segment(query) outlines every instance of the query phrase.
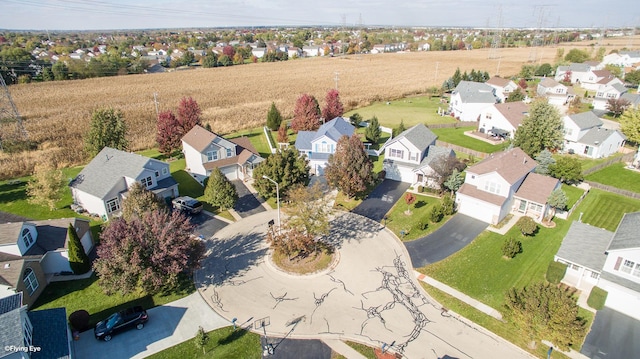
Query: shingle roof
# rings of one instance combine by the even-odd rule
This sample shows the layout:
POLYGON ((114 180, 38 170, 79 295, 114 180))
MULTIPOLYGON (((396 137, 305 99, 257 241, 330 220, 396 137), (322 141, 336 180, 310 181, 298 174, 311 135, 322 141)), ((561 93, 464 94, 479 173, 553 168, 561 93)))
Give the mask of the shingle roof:
POLYGON ((509 150, 492 154, 480 162, 468 168, 467 172, 478 174, 485 174, 493 172, 497 172, 502 177, 510 184, 513 184, 533 170, 537 165, 536 161, 531 158, 518 147, 515 147, 509 150))
POLYGON ((12 223, 0 224, 0 244, 9 244, 16 243, 19 238, 21 234, 20 232, 23 226, 23 222, 18 222, 16 223, 12 223))
POLYGON ((429 129, 428 129, 424 124, 420 123, 406 130, 401 133, 396 137, 387 143, 387 146, 399 141, 405 139, 410 143, 420 150, 424 150, 429 146, 435 143, 437 136, 429 129))
POLYGON ((568 69, 573 72, 588 72, 591 68, 592 67, 588 64, 582 63, 571 63, 568 69))
POLYGON ((24 259, 22 257, 4 253, 0 253, 0 284, 2 284, 14 288, 17 286, 24 263, 24 259))
POLYGON ((17 293, 0 299, 0 315, 12 311, 21 307, 22 305, 22 292, 17 293))
POLYGON ((528 114, 529 109, 529 105, 520 101, 515 102, 511 102, 496 104, 495 107, 516 130, 526 115, 528 114))
POLYGON ((629 101, 632 106, 638 106, 640 103, 640 94, 633 94, 628 92, 621 95, 621 98, 626 100, 629 101))
POLYGON ((0 211, 0 224, 18 222, 28 221, 28 218, 20 216, 15 215, 10 213, 0 211))
POLYGON ((312 151, 312 142, 325 135, 336 142, 344 135, 349 136, 353 135, 356 128, 342 117, 337 117, 332 120, 325 123, 316 131, 299 131, 296 138, 295 147, 299 150, 312 151))
POLYGON ((3 349, 11 345, 20 347, 24 346, 24 342, 23 333, 20 315, 20 309, 15 309, 0 315, 0 358, 13 354, 13 352, 3 349))
POLYGON ((494 93, 494 89, 490 86, 484 83, 473 82, 469 81, 461 81, 456 87, 453 92, 454 94, 457 93, 460 95, 460 98, 463 103, 497 103, 497 98, 494 93))
POLYGON ((493 76, 493 77, 486 81, 485 83, 487 84, 496 86, 501 87, 506 87, 509 83, 511 80, 497 76, 493 76))
POLYGON ((608 244, 613 234, 612 232, 580 222, 574 221, 566 234, 556 255, 559 257, 571 262, 588 268, 597 271, 601 271, 605 262, 607 257, 605 253, 608 244))
POLYGON ((559 179, 531 172, 527 176, 516 192, 514 196, 541 204, 546 204, 549 196, 559 183, 559 179))
POLYGON ((196 124, 189 132, 182 137, 182 141, 186 143, 195 149, 199 152, 203 151, 212 143, 217 143, 223 141, 229 141, 215 133, 211 132, 204 128, 196 124))
POLYGON ((592 128, 586 132, 583 136, 579 138, 578 142, 584 144, 593 146, 597 146, 601 144, 612 135, 617 132, 623 139, 627 139, 620 131, 604 128, 592 128))
POLYGON ((32 353, 31 359, 48 359, 52 358, 61 359, 70 358, 69 340, 67 326, 67 316, 65 308, 55 308, 51 309, 39 310, 27 312, 33 327, 33 334, 32 339, 33 345, 41 348, 41 351, 32 353))
POLYGON ((442 157, 454 156, 455 152, 450 148, 442 147, 440 146, 430 145, 427 150, 427 155, 424 157, 419 165, 415 167, 414 172, 419 170, 429 165, 436 160, 442 157))
POLYGON ((581 129, 586 129, 598 126, 602 126, 603 122, 596 114, 590 111, 580 113, 567 116, 581 129))
POLYGON ((36 255, 43 255, 47 252, 67 248, 67 235, 68 227, 70 223, 76 228, 79 229, 78 234, 80 239, 89 229, 89 221, 84 219, 76 218, 64 218, 62 219, 56 219, 30 222, 36 225, 36 229, 38 233, 36 244, 31 247, 25 254, 25 256, 36 255))
POLYGON ((546 88, 550 88, 555 87, 562 84, 556 81, 552 78, 546 77, 548 78, 545 78, 538 84, 546 88))
POLYGON ((160 161, 136 154, 105 147, 91 161, 79 174, 72 182, 70 186, 77 189, 95 196, 101 198, 108 194, 118 182, 123 181, 123 177, 136 178, 145 171, 145 166, 152 161, 160 161))
POLYGON ((625 213, 615 232, 608 247, 608 250, 612 250, 636 248, 640 248, 640 236, 637 234, 640 233, 640 212, 625 213))
POLYGON ((492 193, 477 189, 478 188, 467 183, 465 183, 458 189, 457 193, 465 195, 497 206, 502 206, 507 199, 507 198, 492 193))
POLYGON ((622 84, 617 82, 610 86, 612 87, 618 91, 618 92, 623 93, 627 92, 629 90, 622 84))

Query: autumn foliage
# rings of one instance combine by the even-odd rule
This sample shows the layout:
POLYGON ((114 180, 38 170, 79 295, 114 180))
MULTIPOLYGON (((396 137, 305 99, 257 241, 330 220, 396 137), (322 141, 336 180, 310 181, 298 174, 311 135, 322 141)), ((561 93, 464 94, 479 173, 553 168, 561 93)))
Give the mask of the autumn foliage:
POLYGON ((325 105, 322 110, 322 118, 323 116, 327 122, 337 117, 342 116, 344 112, 344 108, 342 103, 341 103, 338 90, 332 89, 327 92, 325 99, 325 105))
POLYGON ((318 102, 314 96, 307 94, 303 94, 297 99, 294 111, 294 117, 291 123, 292 130, 296 132, 303 130, 310 131, 318 129, 320 125, 319 118, 320 120, 320 110, 318 102))
POLYGON ((190 97, 181 99, 179 104, 177 117, 170 109, 159 113, 157 121, 157 129, 156 140, 162 153, 169 154, 181 148, 181 138, 196 125, 201 125, 201 115, 202 111, 196 101, 190 97))
POLYGON ((329 184, 337 188, 341 191, 348 197, 353 197, 358 193, 364 191, 374 180, 372 169, 373 169, 372 163, 364 149, 362 142, 358 136, 354 134, 350 137, 346 136, 342 136, 337 143, 335 153, 329 157, 328 163, 325 170, 325 176, 329 184))

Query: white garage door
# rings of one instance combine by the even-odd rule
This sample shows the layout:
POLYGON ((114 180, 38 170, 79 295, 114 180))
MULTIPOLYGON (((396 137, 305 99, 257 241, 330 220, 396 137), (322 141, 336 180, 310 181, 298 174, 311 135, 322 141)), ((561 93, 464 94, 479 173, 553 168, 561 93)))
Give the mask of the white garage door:
POLYGON ((385 171, 385 178, 393 180, 412 184, 414 183, 415 175, 412 168, 401 166, 396 165, 398 164, 392 163, 385 163, 383 167, 385 171))
POLYGON ((230 166, 222 168, 221 167, 221 171, 229 180, 233 180, 238 179, 237 168, 237 166, 230 166))
POLYGON ((487 204, 485 203, 469 197, 459 195, 460 201, 458 204, 458 212, 469 216, 487 223, 492 223, 492 219, 494 215, 493 211, 488 209, 487 204))
POLYGON ((605 305, 610 308, 629 316, 640 320, 640 294, 633 295, 633 294, 623 292, 612 288, 609 288, 605 305))

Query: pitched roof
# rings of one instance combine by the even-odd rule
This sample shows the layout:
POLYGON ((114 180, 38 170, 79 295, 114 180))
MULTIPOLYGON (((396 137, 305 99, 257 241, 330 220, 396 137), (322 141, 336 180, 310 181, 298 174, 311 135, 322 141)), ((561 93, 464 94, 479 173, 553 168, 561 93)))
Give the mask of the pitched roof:
POLYGON ((457 193, 462 194, 486 202, 490 203, 497 206, 502 206, 507 199, 507 197, 503 197, 495 194, 478 189, 478 188, 467 183, 465 183, 458 189, 457 193))
POLYGON ((152 161, 162 162, 144 156, 107 147, 104 147, 78 175, 71 183, 70 186, 84 192, 89 193, 101 199, 108 194, 118 182, 122 181, 123 177, 136 178, 145 171, 145 166, 152 161))
POLYGON ((485 83, 487 84, 496 86, 501 87, 505 87, 509 84, 511 80, 497 76, 493 76, 493 77, 486 81, 485 83))
POLYGON ((314 131, 299 131, 297 135, 295 143, 295 147, 299 150, 306 150, 310 151, 312 148, 311 141, 315 138, 316 132, 314 131))
POLYGON ((592 67, 588 64, 584 63, 571 63, 568 69, 573 72, 588 72, 591 68, 592 67))
POLYGON ((537 165, 536 161, 531 158, 518 147, 511 148, 513 149, 492 154, 480 162, 468 168, 467 172, 478 174, 485 174, 493 172, 497 172, 502 177, 510 184, 513 184, 533 170, 537 165))
POLYGON ((0 315, 1 315, 19 308, 22 306, 22 292, 17 293, 0 299, 0 315))
POLYGON ((66 308, 54 308, 52 309, 29 311, 28 315, 33 327, 33 332, 32 339, 42 351, 31 353, 31 359, 47 359, 51 358, 62 359, 70 358, 68 330, 66 308))
POLYGON ((636 248, 640 248, 640 236, 637 235, 640 233, 640 212, 625 213, 609 244, 608 250, 612 250, 636 248))
POLYGON ((333 140, 337 142, 339 138, 343 136, 343 135, 350 136, 354 133, 355 127, 352 125, 342 117, 337 117, 323 124, 316 132, 316 137, 313 139, 326 136, 333 140))
POLYGON ((559 180, 555 178, 531 172, 527 176, 516 192, 515 195, 520 198, 528 200, 540 204, 546 204, 549 196, 559 183, 559 180))
POLYGON ((437 159, 443 157, 454 156, 455 152, 450 148, 432 145, 430 145, 427 150, 427 155, 423 158, 421 162, 414 170, 414 172, 419 170, 429 165, 437 159))
POLYGON ((396 137, 387 143, 385 147, 401 140, 404 139, 420 150, 424 150, 424 149, 436 142, 437 136, 432 131, 423 124, 420 123, 406 130, 401 133, 396 137))
POLYGON ((497 103, 497 98, 494 93, 494 89, 490 86, 484 83, 473 82, 469 81, 460 81, 460 82, 451 94, 459 94, 460 98, 463 103, 497 103))
POLYGON ((68 237, 67 236, 68 227, 70 223, 78 230, 78 237, 81 238, 90 229, 88 220, 77 218, 64 218, 62 219, 56 219, 30 222, 36 225, 36 228, 38 235, 36 242, 25 254, 25 256, 38 255, 43 255, 47 252, 67 248, 68 237))
POLYGON ((555 87, 562 84, 556 81, 552 78, 547 77, 540 81, 539 85, 544 87, 546 88, 550 88, 555 87))
POLYGON ((0 211, 0 224, 25 221, 29 220, 26 217, 18 216, 14 214, 0 211))
POLYGON ((583 136, 579 138, 578 142, 589 145, 593 146, 597 146, 603 143, 607 139, 614 134, 617 133, 624 139, 627 139, 620 131, 616 130, 599 127, 595 127, 597 128, 592 128, 586 132, 583 136))
POLYGON ((591 111, 579 113, 578 114, 568 115, 569 119, 573 121, 580 129, 586 129, 598 126, 602 126, 603 122, 595 113, 591 111))
POLYGON ((221 136, 206 129, 199 125, 195 125, 189 132, 182 137, 182 141, 189 145, 195 149, 199 152, 203 151, 212 143, 216 144, 224 141, 228 141, 221 136))
POLYGON ((628 93, 623 93, 621 96, 621 98, 626 100, 629 101, 632 106, 638 106, 640 103, 640 94, 634 94, 627 92, 628 93))
MULTIPOLYGON (((20 347, 24 346, 24 339, 20 311, 19 309, 15 309, 0 315, 0 348, 5 348, 12 345, 15 346, 20 347)), ((10 355, 13 352, 6 350, 0 350, 0 358, 10 355)))
POLYGON ((0 244, 9 244, 16 243, 19 238, 21 234, 20 232, 23 226, 23 222, 18 222, 16 223, 12 223, 0 224, 0 244))
POLYGON ((496 104, 495 107, 516 130, 526 115, 528 114, 529 109, 529 105, 521 101, 517 101, 515 102, 509 102, 496 104))
POLYGON ((613 233, 604 229, 596 227, 580 222, 574 221, 566 234, 556 255, 557 256, 568 261, 588 268, 592 270, 601 271, 607 257, 605 253, 608 244, 613 233))
POLYGON ((5 253, 0 252, 0 284, 15 288, 20 278, 24 262, 24 260, 22 257, 5 253))

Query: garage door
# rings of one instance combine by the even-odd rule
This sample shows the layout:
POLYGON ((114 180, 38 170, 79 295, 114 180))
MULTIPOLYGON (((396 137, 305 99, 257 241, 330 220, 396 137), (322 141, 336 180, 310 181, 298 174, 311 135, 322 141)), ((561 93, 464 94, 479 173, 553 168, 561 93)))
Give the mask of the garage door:
POLYGON ((481 201, 476 200, 476 199, 461 195, 458 195, 459 200, 458 205, 458 212, 487 223, 492 223, 493 213, 491 209, 487 207, 487 204, 481 201))
POLYGON ((230 166, 222 168, 221 167, 221 171, 229 180, 233 180, 238 179, 237 168, 237 166, 230 166))
POLYGON ((390 163, 386 162, 388 163, 384 163, 383 168, 385 171, 385 178, 388 179, 396 181, 402 181, 402 175, 397 165, 390 163))
POLYGON ((631 294, 623 292, 619 290, 609 287, 606 301, 605 305, 610 308, 629 316, 640 320, 640 296, 631 294))

